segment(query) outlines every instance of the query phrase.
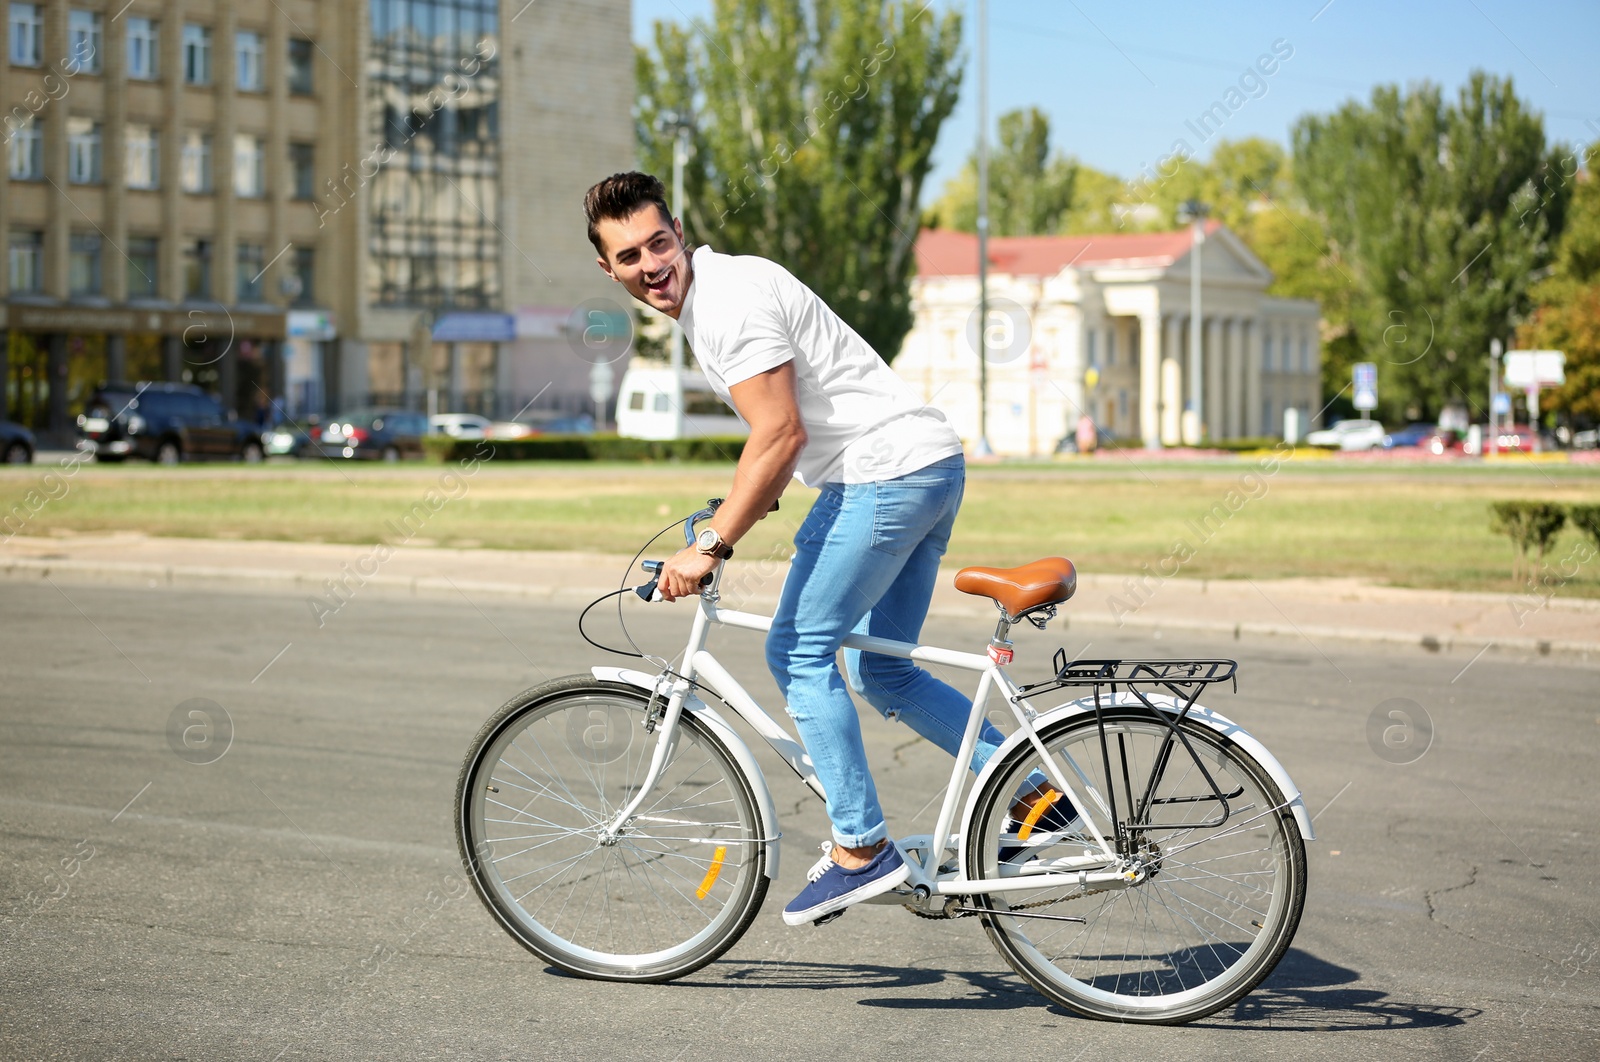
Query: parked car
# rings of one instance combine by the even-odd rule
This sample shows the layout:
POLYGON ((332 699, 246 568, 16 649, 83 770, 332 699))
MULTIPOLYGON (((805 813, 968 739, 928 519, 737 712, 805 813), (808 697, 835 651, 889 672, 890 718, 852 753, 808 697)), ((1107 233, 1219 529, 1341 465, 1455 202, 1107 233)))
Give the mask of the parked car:
POLYGON ((1440 430, 1433 423, 1414 423, 1382 437, 1381 445, 1385 449, 1416 447, 1423 445, 1440 430))
POLYGON ((423 452, 422 441, 428 430, 428 419, 425 413, 391 409, 365 409, 343 413, 331 418, 327 424, 313 430, 314 452, 327 457, 340 457, 348 459, 376 459, 395 461, 408 456, 421 456, 423 452))
POLYGON ((1573 449, 1590 450, 1600 447, 1600 429, 1591 428, 1574 432, 1571 438, 1571 445, 1573 449))
POLYGON ((312 447, 313 440, 310 427, 304 427, 292 421, 285 421, 267 430, 262 437, 268 456, 282 456, 297 457, 307 456, 312 447))
POLYGON ((487 418, 474 414, 449 413, 433 415, 428 421, 430 433, 447 435, 453 438, 471 440, 485 438, 491 423, 487 418))
POLYGON ((517 420, 493 422, 486 431, 486 436, 495 439, 512 439, 551 434, 569 434, 588 435, 596 433, 596 425, 593 417, 587 414, 530 413, 517 420))
POLYGON ((1458 432, 1446 429, 1436 429, 1418 444, 1418 448, 1427 453, 1438 456, 1465 452, 1465 436, 1458 432))
POLYGON ((22 425, 0 419, 0 460, 7 464, 27 464, 32 463, 36 449, 36 441, 32 433, 22 425))
MULTIPOLYGON (((1074 454, 1079 452, 1076 431, 1072 430, 1068 432, 1059 439, 1054 448, 1054 452, 1058 454, 1074 454)), ((1109 448, 1115 441, 1115 436, 1109 431, 1100 425, 1096 425, 1096 446, 1100 449, 1109 448)))
POLYGON ((1380 422, 1368 420, 1348 419, 1338 421, 1328 428, 1308 433, 1305 440, 1308 445, 1315 446, 1335 447, 1342 451, 1367 451, 1382 445, 1385 432, 1380 422))
POLYGON ((196 386, 174 383, 106 384, 94 392, 77 421, 80 435, 93 444, 97 461, 114 463, 134 456, 169 465, 193 459, 237 459, 252 463, 262 461, 265 451, 259 427, 224 410, 218 400, 196 386))

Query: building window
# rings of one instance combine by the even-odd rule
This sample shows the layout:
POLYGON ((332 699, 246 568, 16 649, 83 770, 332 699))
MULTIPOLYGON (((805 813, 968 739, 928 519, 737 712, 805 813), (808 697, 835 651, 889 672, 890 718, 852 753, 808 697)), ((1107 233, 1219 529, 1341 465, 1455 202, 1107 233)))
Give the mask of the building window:
POLYGON ((38 3, 14 3, 9 5, 9 57, 12 64, 26 66, 40 66, 43 25, 42 8, 38 3))
POLYGON ((26 231, 14 231, 10 234, 9 249, 10 287, 13 292, 38 292, 42 290, 42 256, 43 234, 36 230, 26 231))
POLYGON ((9 177, 16 180, 41 180, 43 176, 43 150, 41 121, 37 116, 31 115, 17 124, 11 135, 8 154, 9 177))
POLYGON ((292 304, 299 306, 315 305, 315 249, 310 247, 295 247, 293 257, 293 274, 286 293, 290 295, 292 304))
POLYGON ((141 124, 128 124, 125 133, 125 181, 128 187, 134 189, 156 189, 159 185, 159 133, 150 126, 141 124))
POLYGON ((1311 365, 1309 343, 1307 339, 1302 335, 1299 346, 1300 362, 1300 371, 1308 374, 1311 370, 1311 365))
POLYGON ((101 50, 102 38, 102 16, 98 12, 74 9, 69 12, 69 57, 76 67, 75 73, 98 74, 102 72, 101 50))
POLYGON ((1269 372, 1273 371, 1273 341, 1269 332, 1264 336, 1263 343, 1262 368, 1264 372, 1269 372))
POLYGON ((1116 362, 1117 334, 1114 326, 1106 331, 1106 345, 1105 364, 1107 367, 1114 366, 1116 362))
POLYGON ((236 287, 237 299, 241 302, 251 303, 262 301, 262 276, 266 262, 262 245, 242 242, 237 245, 236 264, 236 287))
POLYGON ((127 276, 127 293, 129 298, 154 298, 158 296, 159 260, 159 243, 156 237, 135 236, 128 238, 126 246, 127 276))
POLYGON ((1098 367, 1098 353, 1097 349, 1098 329, 1087 329, 1086 338, 1087 347, 1086 351, 1087 365, 1091 367, 1098 367))
POLYGON ((126 59, 127 75, 130 79, 143 80, 154 80, 158 79, 159 37, 159 23, 155 20, 143 17, 129 17, 126 33, 127 54, 126 59))
POLYGON ((501 176, 498 129, 499 67, 492 48, 474 47, 499 35, 499 5, 485 0, 441 0, 428 3, 374 3, 365 93, 367 121, 364 138, 394 146, 394 155, 370 178, 366 235, 367 267, 362 280, 369 305, 473 309, 497 307, 504 298, 497 193, 501 176), (468 81, 472 90, 435 106, 413 106, 416 84, 440 83, 444 79, 468 81), (470 66, 463 67, 462 56, 474 56, 470 66))
POLYGON ((181 185, 185 192, 200 194, 209 193, 212 189, 212 161, 211 138, 209 134, 198 132, 191 132, 186 135, 182 151, 182 164, 181 185))
POLYGON ((211 31, 209 27, 187 22, 184 27, 183 38, 184 60, 184 79, 189 85, 208 85, 212 82, 211 63, 211 31))
POLYGON ((186 298, 201 299, 209 298, 211 293, 212 244, 209 240, 195 239, 184 250, 184 293, 186 298))
POLYGON ((314 144, 306 143, 291 143, 289 147, 290 163, 292 179, 291 190, 292 199, 300 200, 312 200, 315 196, 314 144))
POLYGON ((263 142, 260 137, 238 133, 235 137, 234 152, 234 190, 236 195, 246 198, 261 198, 265 193, 264 158, 263 142))
POLYGON ((261 34, 253 31, 238 31, 235 38, 235 58, 237 88, 242 91, 259 92, 264 90, 264 42, 261 34))
POLYGON ((313 44, 309 39, 289 38, 288 43, 288 89, 291 94, 300 95, 309 95, 313 93, 313 44))
POLYGON ((101 237, 96 233, 84 234, 72 234, 70 242, 69 265, 69 294, 74 295, 98 295, 102 292, 101 271, 101 237))
POLYGON ((101 147, 102 137, 100 124, 88 118, 68 118, 67 127, 69 147, 69 182, 75 184, 95 184, 101 182, 101 147))

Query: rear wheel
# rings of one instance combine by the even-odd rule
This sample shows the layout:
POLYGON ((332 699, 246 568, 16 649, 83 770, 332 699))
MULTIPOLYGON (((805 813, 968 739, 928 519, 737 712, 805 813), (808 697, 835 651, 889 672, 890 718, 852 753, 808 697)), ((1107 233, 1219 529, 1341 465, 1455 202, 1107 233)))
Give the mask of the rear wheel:
POLYGON ((241 452, 241 458, 244 463, 250 464, 261 463, 264 458, 264 452, 262 446, 256 441, 246 442, 241 452))
POLYGON ((27 464, 32 462, 32 453, 25 443, 18 441, 10 444, 4 451, 4 463, 11 464, 27 464))
POLYGON ((162 440, 157 449, 155 459, 158 464, 170 466, 180 464, 182 457, 182 453, 177 443, 171 440, 162 440))
MULTIPOLYGON (((1111 868, 1133 876, 1124 882, 1078 883, 974 897, 991 940, 1016 971, 1051 999, 1090 1017, 1127 1022, 1177 1024, 1210 1014, 1245 995, 1270 973, 1292 941, 1303 907, 1307 875, 1303 842, 1283 795, 1266 771, 1236 744, 1203 724, 1187 720, 1179 727, 1193 753, 1172 739, 1166 726, 1141 709, 1113 708, 1105 712, 1105 748, 1093 715, 1068 719, 1040 734, 1057 763, 1074 762, 1107 804, 1115 796, 1117 828, 1098 804, 1086 810, 1103 835, 1114 844, 1118 828, 1128 840, 1127 853, 1111 868), (1154 800, 1142 817, 1129 811, 1148 795, 1154 800), (1215 791, 1226 797, 1228 817, 1223 818, 1215 791)), ((1031 850, 1036 861, 1000 864, 999 851, 1019 844, 1009 811, 1042 761, 1027 743, 1014 750, 987 783, 967 844, 970 873, 980 878, 1037 873, 1053 859, 1082 856, 1093 845, 1082 828, 1031 850)))
POLYGON ((648 697, 636 687, 576 676, 544 684, 511 700, 484 725, 474 742, 458 778, 456 818, 459 847, 479 895, 502 926, 524 946, 555 966, 579 976, 622 981, 666 981, 708 964, 733 945, 755 917, 768 887, 761 822, 751 784, 717 736, 690 715, 682 717, 665 773, 632 819, 614 839, 603 837, 607 824, 642 784, 659 739, 643 730, 648 697))
POLYGON ((400 458, 400 451, 395 447, 391 445, 385 447, 382 451, 381 456, 383 461, 391 463, 397 462, 400 458))

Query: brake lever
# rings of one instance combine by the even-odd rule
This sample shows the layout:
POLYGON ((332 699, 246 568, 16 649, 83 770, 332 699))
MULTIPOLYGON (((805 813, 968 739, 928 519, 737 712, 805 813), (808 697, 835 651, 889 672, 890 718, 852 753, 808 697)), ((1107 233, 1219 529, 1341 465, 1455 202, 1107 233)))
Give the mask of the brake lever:
MULTIPOLYGON (((658 590, 659 576, 663 562, 649 560, 642 562, 641 568, 655 576, 647 583, 633 588, 634 592, 643 600, 647 602, 659 602, 663 600, 658 590)), ((710 585, 714 577, 714 572, 707 572, 701 579, 699 585, 705 587, 710 585)))

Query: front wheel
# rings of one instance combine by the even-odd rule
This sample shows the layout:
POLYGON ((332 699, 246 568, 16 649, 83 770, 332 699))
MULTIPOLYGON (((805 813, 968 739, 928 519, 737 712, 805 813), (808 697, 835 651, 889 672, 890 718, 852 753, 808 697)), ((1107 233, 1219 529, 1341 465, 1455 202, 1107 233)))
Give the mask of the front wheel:
POLYGON ((580 976, 617 981, 663 982, 693 972, 728 950, 754 919, 767 890, 765 839, 752 785, 717 736, 686 712, 679 722, 665 773, 615 839, 603 836, 611 819, 634 796, 646 775, 661 732, 644 731, 648 698, 639 688, 582 675, 552 681, 513 698, 482 726, 457 779, 456 820, 459 847, 480 897, 500 924, 525 947, 560 969, 580 976))
POLYGON ((1002 763, 980 794, 966 853, 971 875, 980 878, 1034 875, 1078 859, 1068 883, 1026 890, 980 895, 974 899, 993 943, 1015 970, 1048 997, 1086 1016, 1123 1022, 1170 1024, 1194 1020, 1241 999, 1267 976, 1290 945, 1301 915, 1307 883, 1304 844, 1283 794, 1260 764, 1225 736, 1191 719, 1180 724, 1181 741, 1146 709, 1119 707, 1104 710, 1104 747, 1094 715, 1069 718, 1041 732, 1041 741, 1074 782, 1074 763, 1100 800, 1089 800, 1088 817, 1113 846, 1119 830, 1124 838, 1121 854, 1100 869, 1120 871, 1125 881, 1075 881, 1084 856, 1094 847, 1081 820, 1058 835, 1033 838, 1023 857, 1016 856, 1020 831, 1008 814, 1020 794, 1031 789, 1042 763, 1032 744, 1019 745, 1002 763), (1105 810, 1115 802, 1115 825, 1105 810))

